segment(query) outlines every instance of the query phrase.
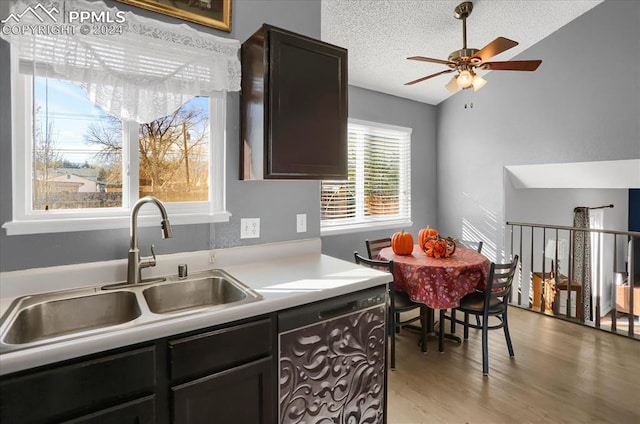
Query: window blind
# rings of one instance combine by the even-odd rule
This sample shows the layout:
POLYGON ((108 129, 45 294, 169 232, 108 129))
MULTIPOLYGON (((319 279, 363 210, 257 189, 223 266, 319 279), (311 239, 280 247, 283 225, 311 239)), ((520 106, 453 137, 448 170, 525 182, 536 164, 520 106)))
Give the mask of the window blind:
POLYGON ((321 222, 324 227, 345 225, 374 223, 388 221, 411 220, 410 173, 410 129, 395 127, 360 121, 350 120, 348 128, 348 180, 323 180, 321 187, 321 222))

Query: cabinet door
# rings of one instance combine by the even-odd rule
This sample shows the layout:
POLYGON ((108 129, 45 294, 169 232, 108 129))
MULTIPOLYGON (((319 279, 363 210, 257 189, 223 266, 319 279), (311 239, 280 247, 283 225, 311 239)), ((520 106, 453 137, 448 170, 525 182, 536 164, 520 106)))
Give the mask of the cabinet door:
POLYGON ((347 54, 345 49, 276 29, 271 29, 269 40, 269 81, 268 120, 270 125, 267 135, 269 142, 266 147, 266 178, 347 178, 347 54))
POLYGON ((104 356, 60 366, 41 371, 22 373, 4 378, 0 381, 0 423, 22 423, 59 422, 63 419, 88 413, 112 405, 152 394, 156 385, 155 364, 155 348, 151 346, 126 352, 104 356))
POLYGON ((225 424, 270 424, 275 422, 275 383, 273 375, 274 366, 272 357, 260 360, 187 383, 172 388, 173 404, 173 423, 178 424, 218 423, 225 424))
POLYGON ((154 409, 155 407, 154 396, 149 396, 144 398, 110 408, 88 415, 75 419, 63 422, 65 424, 151 424, 155 423, 155 416, 154 409))

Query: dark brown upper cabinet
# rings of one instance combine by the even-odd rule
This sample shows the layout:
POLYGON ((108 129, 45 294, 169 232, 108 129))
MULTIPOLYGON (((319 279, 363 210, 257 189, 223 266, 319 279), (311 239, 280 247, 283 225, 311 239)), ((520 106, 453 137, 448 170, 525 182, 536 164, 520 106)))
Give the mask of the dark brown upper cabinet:
POLYGON ((241 179, 347 179, 347 124, 348 112, 347 89, 347 50, 304 36, 265 24, 242 45, 241 53, 242 69, 241 115, 241 179))

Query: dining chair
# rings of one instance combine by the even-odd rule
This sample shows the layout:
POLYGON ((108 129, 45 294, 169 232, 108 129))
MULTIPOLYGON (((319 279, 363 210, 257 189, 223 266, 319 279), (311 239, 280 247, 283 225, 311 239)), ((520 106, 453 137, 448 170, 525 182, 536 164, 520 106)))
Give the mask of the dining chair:
POLYGON ((502 264, 491 263, 484 291, 477 291, 463 297, 460 302, 460 306, 454 309, 464 312, 464 321, 455 320, 464 325, 464 340, 468 339, 469 328, 482 329, 482 342, 483 374, 488 376, 488 330, 503 329, 510 357, 514 355, 508 327, 508 306, 513 280, 518 262, 517 254, 511 262, 502 264), (473 324, 469 322, 470 314, 480 318, 481 324, 473 324), (496 317, 499 322, 493 325, 489 325, 489 317, 496 317))
POLYGON ((369 240, 365 240, 365 242, 369 259, 375 259, 382 248, 391 247, 391 238, 381 238, 383 239, 369 240))
MULTIPOLYGON (((379 239, 371 240, 366 239, 365 242, 369 258, 370 259, 375 260, 381 250, 387 247, 391 247, 391 238, 388 237, 379 239)), ((419 320, 417 318, 413 318, 401 321, 400 314, 396 312, 395 318, 396 322, 401 322, 402 325, 406 325, 419 320)), ((401 297, 406 297, 406 301, 412 303, 404 292, 399 292, 401 297)), ((401 326, 395 327, 395 332, 399 334, 401 326)))
POLYGON ((463 247, 471 250, 475 250, 479 253, 481 253, 483 246, 483 241, 474 241, 461 239, 457 239, 457 244, 459 247, 463 247))
MULTIPOLYGON (((477 251, 479 253, 481 253, 483 246, 483 241, 476 241, 461 239, 457 239, 457 245, 464 248, 477 251)), ((455 310, 451 310, 451 332, 455 334, 455 322, 456 318, 455 314, 455 310)), ((480 325, 480 318, 476 316, 476 322, 479 327, 480 325)), ((450 317, 445 317, 448 319, 450 317)))
MULTIPOLYGON (((365 258, 356 251, 354 257, 356 264, 387 271, 391 274, 389 285, 389 319, 387 328, 387 332, 391 342, 391 354, 390 365, 391 369, 395 369, 395 336, 402 326, 420 319, 422 315, 422 308, 420 315, 403 321, 399 319, 401 313, 411 311, 415 309, 425 307, 425 305, 411 301, 406 293, 395 290, 393 275, 394 262, 392 260, 388 261, 383 261, 365 258)), ((421 330, 422 337, 420 342, 425 344, 424 334, 421 330)))

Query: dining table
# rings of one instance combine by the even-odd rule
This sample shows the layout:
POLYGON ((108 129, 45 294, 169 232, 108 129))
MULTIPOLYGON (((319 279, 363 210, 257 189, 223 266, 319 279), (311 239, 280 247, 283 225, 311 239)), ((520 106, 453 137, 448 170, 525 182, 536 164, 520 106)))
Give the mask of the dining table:
POLYGON ((460 338, 452 334, 444 334, 444 310, 458 307, 461 299, 466 295, 484 288, 489 270, 490 262, 488 258, 474 250, 458 247, 450 257, 436 258, 427 256, 419 245, 414 245, 413 250, 410 255, 399 255, 394 253, 391 247, 383 248, 377 255, 378 260, 392 260, 394 264, 394 280, 395 290, 405 292, 412 301, 426 305, 426 313, 421 316, 423 337, 421 341, 423 352, 426 352, 425 336, 430 335, 435 335, 433 328, 435 324, 433 316, 435 308, 440 310, 439 351, 444 351, 443 338, 449 338, 461 342, 460 338))

